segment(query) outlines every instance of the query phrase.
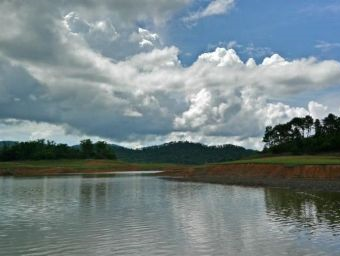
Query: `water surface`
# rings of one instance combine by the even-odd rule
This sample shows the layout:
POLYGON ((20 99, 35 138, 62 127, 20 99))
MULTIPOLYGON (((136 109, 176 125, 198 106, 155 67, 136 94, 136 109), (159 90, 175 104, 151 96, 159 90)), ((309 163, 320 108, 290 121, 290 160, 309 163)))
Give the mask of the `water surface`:
POLYGON ((4 177, 0 178, 0 255, 185 255, 292 255, 340 255, 340 195, 336 193, 319 193, 303 191, 293 191, 278 189, 256 188, 170 181, 148 176, 117 175, 105 176, 91 176, 48 177, 38 178, 16 178, 4 177))

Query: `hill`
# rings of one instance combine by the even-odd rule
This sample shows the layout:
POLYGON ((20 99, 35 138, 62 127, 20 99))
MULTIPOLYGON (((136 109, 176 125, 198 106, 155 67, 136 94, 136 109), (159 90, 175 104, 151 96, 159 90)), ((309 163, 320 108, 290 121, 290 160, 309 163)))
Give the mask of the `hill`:
POLYGON ((6 145, 7 146, 11 146, 17 143, 14 141, 0 141, 0 148, 1 148, 6 145))
POLYGON ((279 155, 281 156, 274 155, 271 156, 266 156, 258 157, 230 162, 227 164, 262 164, 277 165, 292 166, 315 165, 340 165, 340 155, 279 155))
POLYGON ((110 145, 103 141, 98 141, 94 143, 90 140, 81 140, 79 148, 72 147, 66 144, 58 144, 53 141, 47 141, 43 139, 31 141, 21 142, 12 143, 14 142, 2 142, 0 148, 0 161, 16 161, 39 160, 52 160, 75 159, 117 159, 110 145))
POLYGON ((275 127, 270 126, 266 127, 265 133, 263 139, 265 143, 264 153, 283 154, 291 153, 294 154, 312 154, 329 153, 340 152, 340 117, 330 113, 328 116, 321 120, 317 119, 314 120, 311 116, 300 117, 296 117, 286 123, 276 125, 275 127))
MULTIPOLYGON (((134 163, 161 163, 184 164, 200 164, 232 161, 251 156, 257 153, 257 151, 245 149, 245 148, 233 145, 207 146, 199 143, 183 142, 170 142, 162 145, 140 148, 142 149, 132 149, 123 147, 116 145, 110 145, 119 160, 134 163)), ((0 148, 5 145, 10 146, 14 145, 17 142, 9 141, 0 141, 0 148)), ((79 144, 72 147, 79 149, 79 144)))
POLYGON ((192 164, 200 164, 231 161, 236 160, 256 154, 257 151, 245 149, 245 148, 233 145, 207 146, 199 143, 183 142, 171 142, 165 144, 137 149, 132 149, 121 147, 116 145, 112 145, 118 159, 128 162, 143 163, 169 163, 192 164))

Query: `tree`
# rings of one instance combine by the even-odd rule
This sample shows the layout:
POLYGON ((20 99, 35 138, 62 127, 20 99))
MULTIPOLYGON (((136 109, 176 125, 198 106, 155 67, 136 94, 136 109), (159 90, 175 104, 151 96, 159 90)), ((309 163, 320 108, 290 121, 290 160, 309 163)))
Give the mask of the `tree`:
POLYGON ((297 117, 293 118, 289 123, 292 125, 293 131, 296 128, 300 133, 301 137, 304 137, 305 126, 305 122, 303 118, 299 117, 297 117))
POLYGON ((318 137, 322 135, 322 127, 321 123, 319 119, 316 119, 314 123, 315 136, 318 137))
POLYGON ((113 151, 108 144, 104 141, 99 141, 94 144, 95 152, 95 157, 99 159, 116 159, 116 157, 113 151))
POLYGON ((337 117, 333 114, 329 114, 326 118, 323 119, 323 128, 325 133, 331 135, 329 134, 334 134, 338 132, 339 132, 340 127, 339 126, 339 118, 337 117))
POLYGON ((273 127, 267 127, 262 141, 265 142, 265 149, 267 152, 280 153, 310 153, 340 150, 340 118, 330 113, 321 123, 318 118, 314 121, 312 117, 308 115, 303 118, 297 116, 287 123, 283 124, 279 124, 273 127), (314 127, 314 134, 312 131, 314 127))
POLYGON ((90 158, 94 156, 94 146, 91 140, 89 139, 85 139, 80 142, 80 146, 81 152, 84 158, 90 158))
POLYGON ((263 141, 268 148, 272 146, 273 146, 273 139, 274 141, 273 136, 273 127, 271 126, 267 126, 265 131, 265 134, 263 138, 263 141))
POLYGON ((311 133, 314 122, 313 118, 311 116, 307 115, 304 119, 304 127, 307 132, 307 137, 309 137, 311 133))
POLYGON ((78 147, 71 147, 65 144, 57 144, 53 141, 38 140, 34 141, 14 143, 10 145, 3 144, 2 148, 0 143, 0 160, 3 161, 29 160, 58 159, 71 159, 90 158, 111 159, 115 159, 115 154, 110 146, 104 142, 99 142, 94 145, 91 140, 85 140, 81 141, 80 146, 80 151, 78 147))

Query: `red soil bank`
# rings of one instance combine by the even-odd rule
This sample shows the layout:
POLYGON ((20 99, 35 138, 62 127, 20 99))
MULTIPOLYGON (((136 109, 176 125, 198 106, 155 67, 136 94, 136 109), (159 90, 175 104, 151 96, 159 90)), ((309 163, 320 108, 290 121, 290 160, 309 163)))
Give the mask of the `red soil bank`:
POLYGON ((174 179, 179 180, 206 182, 235 185, 260 186, 283 187, 325 190, 340 191, 340 165, 312 165, 290 166, 275 164, 219 164, 211 165, 205 167, 193 168, 183 171, 178 171, 166 172, 161 175, 174 179))

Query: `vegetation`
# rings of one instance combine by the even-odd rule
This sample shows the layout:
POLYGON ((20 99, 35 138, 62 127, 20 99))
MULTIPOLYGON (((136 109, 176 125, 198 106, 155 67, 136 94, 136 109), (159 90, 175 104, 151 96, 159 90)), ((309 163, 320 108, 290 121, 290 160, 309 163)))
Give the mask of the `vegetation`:
POLYGON ((244 163, 249 164, 280 164, 296 166, 297 165, 340 165, 340 157, 334 156, 325 156, 319 155, 309 156, 303 155, 305 156, 280 156, 255 158, 251 159, 241 160, 230 162, 230 164, 240 164, 244 163))
POLYGON ((128 163, 116 160, 98 159, 65 159, 61 160, 43 160, 35 161, 37 160, 25 161, 14 161, 0 162, 0 176, 5 175, 21 176, 22 175, 48 175, 71 174, 96 174, 100 173, 101 174, 119 171, 119 172, 126 171, 143 171, 166 170, 183 170, 191 166, 172 165, 170 164, 156 164, 152 163, 148 164, 138 164, 128 163))
MULTIPOLYGON (((65 159, 116 159, 116 155, 119 160, 132 163, 164 163, 197 165, 202 164, 233 161, 256 156, 261 156, 255 151, 232 145, 212 146, 208 146, 197 143, 185 142, 172 142, 157 146, 147 147, 139 149, 130 149, 114 145, 110 145, 103 141, 94 143, 88 139, 81 141, 80 145, 71 147, 65 144, 57 144, 52 141, 39 140, 27 142, 4 142, 0 143, 0 161, 50 160, 65 159)), ((340 118, 330 113, 326 118, 314 120, 311 116, 297 117, 286 123, 273 126, 266 127, 265 134, 263 140, 265 147, 261 155, 282 154, 288 155, 295 154, 304 155, 309 154, 332 153, 340 151, 340 118)), ((282 156, 278 158, 262 158, 240 161, 237 162, 258 163, 308 164, 340 164, 339 159, 326 156, 302 157, 282 156)))
POLYGON ((62 160, 43 160, 35 161, 37 160, 25 161, 16 161, 0 162, 0 169, 7 169, 5 168, 14 169, 51 169, 56 168, 76 170, 112 170, 116 170, 123 171, 132 169, 141 170, 154 170, 179 167, 181 165, 162 164, 131 164, 117 160, 97 159, 64 159, 62 160))
POLYGON ((182 142, 173 142, 157 146, 147 147, 140 149, 130 149, 114 145, 110 145, 105 142, 101 141, 94 143, 88 139, 81 141, 80 145, 71 147, 65 144, 57 144, 52 141, 39 140, 27 142, 4 142, 0 143, 0 161, 14 161, 37 160, 77 159, 116 159, 116 157, 122 161, 134 163, 161 163, 184 164, 201 164, 217 162, 222 162, 236 160, 254 155, 257 152, 253 150, 247 150, 241 147, 232 145, 212 146, 206 146, 198 143, 182 142))
POLYGON ((116 146, 113 147, 118 159, 128 162, 145 163, 161 163, 200 164, 231 161, 251 156, 257 153, 255 150, 248 150, 242 147, 232 145, 210 146, 203 145, 199 143, 183 142, 172 142, 161 145, 144 148, 135 150, 116 146))
POLYGON ((80 142, 80 147, 71 147, 65 144, 57 144, 52 141, 39 140, 26 142, 12 143, 10 144, 4 143, 0 149, 0 161, 21 161, 26 160, 69 159, 115 159, 116 157, 112 149, 106 142, 100 141, 93 144, 91 140, 87 139, 80 142))
POLYGON ((278 154, 286 153, 301 154, 313 154, 323 152, 331 152, 340 151, 340 118, 330 113, 327 117, 320 121, 319 119, 314 120, 310 115, 303 118, 297 117, 286 123, 277 125, 275 127, 267 126, 263 140, 265 144, 264 152, 278 154))

